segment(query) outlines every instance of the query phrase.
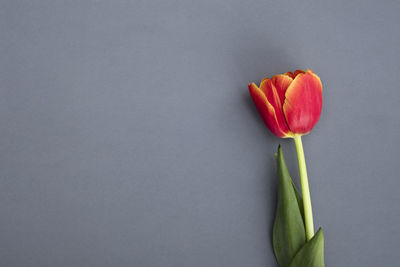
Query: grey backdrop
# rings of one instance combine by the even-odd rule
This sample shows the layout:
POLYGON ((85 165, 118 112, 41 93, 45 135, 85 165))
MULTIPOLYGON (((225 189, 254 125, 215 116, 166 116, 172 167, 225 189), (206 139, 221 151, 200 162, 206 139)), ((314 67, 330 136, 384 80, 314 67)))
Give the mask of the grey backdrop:
POLYGON ((324 104, 321 119, 311 134, 304 137, 316 226, 322 226, 326 235, 326 266, 398 266, 400 211, 399 143, 400 123, 400 3, 396 1, 211 1, 138 1, 28 1, 2 0, 0 9, 0 266, 138 266, 151 267, 276 266, 271 244, 271 234, 276 198, 276 170, 273 154, 281 142, 293 177, 298 182, 294 143, 290 140, 280 140, 269 133, 259 117, 248 93, 247 84, 252 81, 259 82, 264 76, 310 67, 321 77, 324 85, 324 104))

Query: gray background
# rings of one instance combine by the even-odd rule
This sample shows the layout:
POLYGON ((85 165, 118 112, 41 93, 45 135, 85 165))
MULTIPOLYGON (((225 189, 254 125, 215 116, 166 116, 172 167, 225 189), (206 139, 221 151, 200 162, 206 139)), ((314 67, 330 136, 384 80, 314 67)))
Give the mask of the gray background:
POLYGON ((321 119, 311 134, 304 137, 316 226, 322 226, 326 235, 326 266, 398 266, 400 210, 399 150, 400 112, 400 3, 396 1, 172 1, 3 1, 0 6, 0 266, 209 266, 249 267, 276 266, 271 245, 271 232, 276 200, 276 171, 273 153, 281 142, 294 179, 298 182, 296 157, 292 140, 280 140, 269 133, 259 117, 248 93, 247 84, 252 81, 259 82, 263 76, 310 67, 321 77, 324 85, 324 104, 321 119))

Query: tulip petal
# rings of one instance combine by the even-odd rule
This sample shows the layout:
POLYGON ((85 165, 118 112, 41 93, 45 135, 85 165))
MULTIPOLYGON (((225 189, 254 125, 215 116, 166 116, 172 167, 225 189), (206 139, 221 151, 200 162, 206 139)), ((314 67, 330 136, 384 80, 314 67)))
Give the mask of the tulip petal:
POLYGON ((282 104, 283 105, 285 98, 285 94, 287 89, 294 79, 287 75, 276 75, 272 77, 271 80, 277 90, 280 100, 280 101, 282 104))
POLYGON ((295 76, 292 72, 288 71, 290 72, 286 72, 284 75, 291 77, 293 80, 295 77, 295 76))
POLYGON ((282 138, 289 137, 288 132, 280 128, 274 107, 268 101, 266 96, 262 90, 258 88, 256 84, 253 83, 248 85, 250 93, 256 106, 258 111, 262 118, 264 122, 270 131, 277 136, 282 138))
POLYGON ((271 78, 271 80, 264 79, 261 83, 260 85, 260 89, 264 94, 266 96, 267 100, 272 106, 274 108, 277 119, 279 126, 284 132, 288 133, 291 131, 290 130, 287 124, 285 116, 283 112, 284 91, 282 90, 277 90, 271 78))
POLYGON ((294 74, 295 78, 298 74, 305 73, 307 72, 303 70, 296 70, 294 74))
POLYGON ((310 132, 319 119, 322 107, 322 85, 319 77, 309 70, 305 73, 298 73, 294 80, 290 85, 286 91, 283 108, 287 123, 291 131, 295 134, 305 134, 310 132))

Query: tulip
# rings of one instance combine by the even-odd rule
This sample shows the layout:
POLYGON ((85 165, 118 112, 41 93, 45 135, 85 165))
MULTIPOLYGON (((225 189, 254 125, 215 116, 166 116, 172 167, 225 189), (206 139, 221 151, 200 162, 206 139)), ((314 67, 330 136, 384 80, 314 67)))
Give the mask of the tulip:
POLYGON ((314 231, 311 201, 305 159, 301 136, 310 132, 319 119, 322 107, 322 85, 319 77, 309 69, 307 71, 297 70, 294 73, 290 72, 283 74, 274 76, 270 79, 264 78, 258 88, 254 82, 248 85, 250 93, 263 120, 266 125, 272 133, 281 138, 293 137, 296 147, 303 200, 304 215, 306 235, 308 242, 313 237, 314 231))
POLYGON ((309 69, 306 71, 298 70, 294 73, 290 72, 283 74, 274 76, 270 79, 264 78, 258 88, 254 82, 248 85, 250 93, 264 122, 272 133, 279 137, 284 138, 292 137, 309 133, 318 121, 319 119, 322 107, 322 85, 319 77, 309 69))

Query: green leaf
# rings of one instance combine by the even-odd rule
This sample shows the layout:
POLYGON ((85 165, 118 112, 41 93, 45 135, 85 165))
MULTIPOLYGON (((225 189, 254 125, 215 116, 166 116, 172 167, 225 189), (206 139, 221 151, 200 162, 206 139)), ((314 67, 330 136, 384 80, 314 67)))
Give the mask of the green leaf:
POLYGON ((281 147, 279 145, 278 149, 277 160, 279 181, 277 207, 273 231, 273 244, 276 258, 280 267, 289 267, 293 258, 306 241, 304 224, 300 210, 294 186, 289 174, 287 168, 281 147))
MULTIPOLYGON (((304 212, 303 201, 302 197, 299 192, 296 186, 292 180, 292 184, 296 195, 296 197, 299 207, 302 217, 304 223, 305 225, 304 212)), ((275 158, 277 161, 278 157, 278 155, 276 152, 275 154, 275 158)))
POLYGON ((324 239, 322 229, 320 228, 313 238, 303 246, 295 256, 290 266, 291 267, 325 267, 324 260, 324 239))
POLYGON ((296 195, 296 197, 300 211, 302 216, 303 222, 305 225, 304 213, 303 200, 299 192, 296 187, 296 186, 293 182, 292 180, 292 184, 296 195))

